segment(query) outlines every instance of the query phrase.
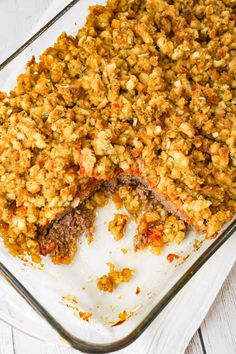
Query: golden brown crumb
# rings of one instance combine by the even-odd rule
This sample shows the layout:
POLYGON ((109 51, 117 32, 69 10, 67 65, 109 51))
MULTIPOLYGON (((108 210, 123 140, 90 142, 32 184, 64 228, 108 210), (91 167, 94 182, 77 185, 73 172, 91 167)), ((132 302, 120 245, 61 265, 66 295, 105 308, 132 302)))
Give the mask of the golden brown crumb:
POLYGON ((136 295, 139 295, 141 291, 139 287, 137 287, 136 290, 136 295))
POLYGON ((139 187, 125 186, 121 186, 118 190, 118 192, 124 205, 134 218, 137 223, 137 233, 134 239, 134 244, 135 250, 140 250, 150 246, 154 254, 160 254, 164 246, 171 242, 181 243, 185 236, 187 229, 185 223, 176 216, 170 214, 157 200, 153 199, 153 195, 147 193, 139 187))
POLYGON ((100 291, 109 292, 111 293, 120 283, 124 282, 128 282, 131 280, 134 271, 128 268, 123 268, 120 272, 119 270, 115 270, 115 266, 111 263, 107 263, 110 269, 108 275, 104 275, 101 277, 97 279, 97 286, 100 291))
POLYGON ((86 203, 86 207, 90 209, 95 209, 99 207, 103 207, 108 203, 108 199, 106 195, 101 191, 98 191, 91 196, 86 203))
POLYGON ((120 209, 122 205, 122 201, 118 193, 114 193, 112 197, 112 199, 116 207, 116 209, 120 210, 118 209, 120 209))
POLYGON ((113 220, 109 222, 108 229, 114 236, 115 240, 117 240, 117 241, 123 238, 124 234, 124 230, 128 220, 128 216, 123 214, 115 214, 115 215, 113 220))
POLYGON ((89 318, 91 318, 93 314, 89 312, 84 312, 79 309, 78 300, 76 297, 68 295, 66 295, 61 297, 61 300, 66 307, 72 310, 75 316, 80 318, 88 322, 89 320, 89 318))
POLYGON ((203 240, 201 240, 195 239, 193 246, 194 250, 197 251, 201 246, 203 242, 203 240))
POLYGON ((170 254, 167 255, 167 260, 171 263, 175 260, 179 259, 181 257, 179 255, 170 253, 170 254))
POLYGON ((92 313, 86 312, 81 312, 80 310, 79 315, 82 320, 83 318, 83 320, 88 322, 91 317, 92 317, 92 313))
MULTIPOLYGON (((31 254, 36 261, 40 253, 38 234, 50 225, 70 207, 75 199, 81 201, 77 194, 93 179, 97 181, 109 181, 121 171, 141 177, 169 208, 180 215, 190 225, 212 237, 217 234, 225 222, 231 219, 236 209, 236 182, 235 71, 235 15, 231 0, 170 1, 158 0, 108 0, 107 6, 92 6, 85 25, 74 37, 62 33, 55 45, 45 50, 38 61, 33 57, 27 65, 24 73, 18 76, 15 88, 8 95, 0 92, 0 231, 6 245, 14 255, 31 254)), ((181 241, 185 231, 181 222, 170 220, 163 229, 163 239, 158 236, 162 231, 153 231, 155 242, 181 241)), ((137 218, 139 207, 137 197, 127 207, 133 218, 137 218)), ((103 200, 97 195, 97 199, 87 206, 92 208, 103 200)), ((53 261, 69 263, 72 257, 64 259, 59 258, 53 261)), ((156 245, 154 249, 159 250, 160 245, 156 245)))
POLYGON ((94 240, 94 236, 93 232, 90 232, 87 237, 88 244, 91 244, 94 240))
POLYGON ((131 315, 130 313, 129 315, 125 309, 122 313, 118 314, 118 318, 114 323, 113 322, 111 326, 114 327, 119 325, 125 322, 131 315))

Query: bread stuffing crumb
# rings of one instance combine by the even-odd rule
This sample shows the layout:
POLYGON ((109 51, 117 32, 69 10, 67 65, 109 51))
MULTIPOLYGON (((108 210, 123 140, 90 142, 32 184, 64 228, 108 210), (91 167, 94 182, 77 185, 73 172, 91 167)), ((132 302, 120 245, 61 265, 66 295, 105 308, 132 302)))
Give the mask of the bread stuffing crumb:
POLYGON ((88 322, 91 317, 92 317, 92 313, 86 312, 81 312, 80 310, 79 315, 82 320, 83 318, 83 320, 88 322))
POLYGON ((171 254, 171 253, 167 255, 167 260, 171 263, 175 260, 179 259, 180 257, 180 256, 176 254, 171 254))
POLYGON ((111 324, 111 327, 114 327, 119 325, 125 322, 132 314, 128 314, 126 310, 124 310, 124 311, 119 314, 118 313, 118 318, 115 322, 111 324))
POLYGON ((125 282, 129 282, 133 276, 134 270, 132 270, 128 268, 124 268, 121 270, 116 270, 114 264, 111 263, 107 263, 110 269, 109 273, 98 278, 97 281, 97 286, 100 291, 112 293, 119 284, 125 282))
POLYGON ((113 220, 109 222, 108 229, 114 236, 114 239, 118 241, 119 240, 123 238, 124 234, 124 230, 126 225, 128 221, 128 216, 123 214, 115 214, 114 218, 113 220))

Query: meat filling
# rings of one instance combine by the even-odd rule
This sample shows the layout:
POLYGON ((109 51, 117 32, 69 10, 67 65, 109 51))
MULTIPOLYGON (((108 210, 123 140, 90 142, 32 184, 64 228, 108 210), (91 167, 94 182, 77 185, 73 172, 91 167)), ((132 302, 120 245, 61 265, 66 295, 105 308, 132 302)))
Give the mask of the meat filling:
MULTIPOLYGON (((145 212, 151 212, 157 210, 163 209, 160 204, 157 195, 139 178, 135 176, 129 176, 121 174, 116 178, 108 182, 100 183, 99 187, 91 189, 90 196, 87 192, 86 199, 80 198, 83 201, 76 207, 76 203, 72 203, 72 208, 65 214, 46 229, 42 230, 38 237, 38 239, 40 246, 40 252, 43 256, 50 254, 51 258, 54 263, 70 263, 77 250, 77 243, 79 236, 86 232, 88 236, 91 232, 95 218, 95 214, 96 206, 100 206, 95 202, 95 207, 91 201, 98 189, 103 196, 110 197, 115 195, 121 186, 130 186, 139 199, 139 205, 136 210, 132 210, 131 204, 129 200, 126 201, 125 207, 134 218, 137 223, 143 212, 140 207, 141 204, 145 206, 145 212)), ((153 235, 151 238, 148 232, 138 232, 134 239, 134 246, 135 250, 142 249, 148 246, 153 235)), ((163 227, 161 224, 161 230, 159 230, 158 237, 163 233, 163 227)), ((163 220, 170 214, 165 210, 163 220)))
POLYGON ((79 236, 85 232, 89 232, 93 224, 95 218, 95 214, 93 210, 86 208, 83 203, 82 205, 74 209, 73 209, 52 225, 50 229, 43 232, 39 235, 39 239, 41 254, 44 255, 50 254, 52 259, 54 263, 70 263, 77 249, 77 241, 79 236))

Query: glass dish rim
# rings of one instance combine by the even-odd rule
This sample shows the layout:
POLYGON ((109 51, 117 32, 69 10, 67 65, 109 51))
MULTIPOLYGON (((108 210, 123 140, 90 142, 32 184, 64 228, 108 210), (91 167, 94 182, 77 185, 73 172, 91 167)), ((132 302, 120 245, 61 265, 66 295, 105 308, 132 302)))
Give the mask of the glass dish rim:
MULTIPOLYGON (((149 326, 161 312, 194 275, 207 261, 234 233, 236 230, 236 220, 233 220, 228 226, 203 253, 170 289, 165 295, 153 308, 149 313, 138 325, 132 332, 123 338, 117 341, 105 344, 98 344, 82 340, 70 334, 31 294, 4 265, 0 261, 0 275, 4 277, 11 285, 25 300, 28 304, 50 324, 53 329, 74 348, 85 353, 108 353, 123 349, 135 341, 149 326)), ((32 43, 39 37, 76 4, 82 0, 73 0, 57 14, 29 39, 0 64, 0 71, 2 70, 32 43)))

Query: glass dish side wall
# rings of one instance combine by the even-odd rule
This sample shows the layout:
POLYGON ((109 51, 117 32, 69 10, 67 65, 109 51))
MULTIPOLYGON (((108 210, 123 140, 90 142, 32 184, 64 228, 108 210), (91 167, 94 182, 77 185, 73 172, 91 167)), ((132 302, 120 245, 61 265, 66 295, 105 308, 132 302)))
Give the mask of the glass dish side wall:
MULTIPOLYGON (((236 230, 236 225, 233 221, 224 232, 215 240, 209 240, 196 252, 191 252, 192 243, 195 237, 193 232, 184 245, 186 254, 191 253, 185 262, 177 267, 166 266, 161 258, 157 260, 146 260, 147 254, 133 257, 133 262, 146 262, 149 267, 155 266, 159 268, 159 276, 156 286, 162 290, 150 299, 143 298, 143 306, 142 310, 121 326, 108 330, 102 326, 91 326, 92 328, 81 326, 78 333, 75 328, 75 322, 73 318, 65 313, 65 308, 60 305, 53 307, 53 303, 57 301, 55 297, 55 289, 58 285, 58 271, 62 279, 68 279, 68 272, 72 273, 71 282, 78 276, 76 263, 73 263, 72 267, 67 269, 57 268, 49 263, 45 265, 48 272, 39 272, 34 269, 27 268, 24 273, 20 272, 20 261, 12 258, 1 243, 0 248, 1 261, 0 266, 0 272, 25 299, 28 303, 48 321, 54 329, 75 348, 85 352, 101 353, 114 351, 122 348, 133 342, 150 324, 170 301, 210 257, 236 230), (46 302, 41 291, 47 287, 48 298, 46 302), (33 280, 37 271, 37 283, 33 280), (92 344, 89 340, 92 336, 94 340, 92 344), (71 320, 72 326, 68 325, 71 320)), ((77 0, 72 2, 34 37, 7 60, 0 65, 0 84, 1 90, 9 90, 14 84, 17 75, 23 71, 26 62, 31 59, 32 55, 38 56, 49 46, 53 44, 62 31, 73 34, 83 25, 87 14, 89 5, 104 4, 106 1, 86 0, 77 0)), ((63 291, 73 292, 77 291, 73 284, 63 284, 63 291)), ((104 252, 96 248, 88 250, 88 254, 93 256, 93 252, 104 252)), ((117 254, 118 250, 114 244, 108 244, 117 254)), ((128 292, 123 295, 131 296, 128 292)))

